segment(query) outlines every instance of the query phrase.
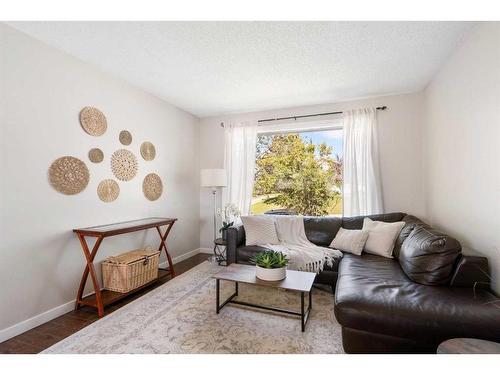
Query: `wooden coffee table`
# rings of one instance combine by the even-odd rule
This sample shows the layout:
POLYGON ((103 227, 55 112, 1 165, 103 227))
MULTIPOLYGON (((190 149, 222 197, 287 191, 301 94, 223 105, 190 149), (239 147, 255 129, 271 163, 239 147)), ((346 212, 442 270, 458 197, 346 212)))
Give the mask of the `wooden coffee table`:
POLYGON ((216 281, 216 309, 217 315, 227 303, 252 307, 267 310, 288 314, 301 317, 301 329, 304 333, 306 324, 312 307, 312 287, 316 274, 311 272, 307 272, 287 270, 287 276, 284 280, 271 282, 258 279, 255 275, 255 266, 236 264, 231 264, 213 276, 216 281), (234 299, 238 294, 238 283, 243 283, 248 284, 295 291, 300 292, 300 301, 301 307, 299 312, 259 305, 234 299), (230 281, 235 283, 235 292, 221 304, 220 301, 220 280, 230 281), (305 293, 308 293, 308 306, 305 310, 305 293))

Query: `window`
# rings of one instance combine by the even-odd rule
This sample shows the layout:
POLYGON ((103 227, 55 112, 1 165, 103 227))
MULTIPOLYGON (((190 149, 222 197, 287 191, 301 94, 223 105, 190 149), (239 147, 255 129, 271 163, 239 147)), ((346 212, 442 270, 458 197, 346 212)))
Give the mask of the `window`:
POLYGON ((342 128, 330 122, 319 127, 317 123, 313 126, 301 125, 289 126, 265 125, 258 135, 257 144, 255 181, 251 210, 251 214, 259 214, 274 210, 284 210, 304 215, 342 215, 342 186, 343 134, 342 128))

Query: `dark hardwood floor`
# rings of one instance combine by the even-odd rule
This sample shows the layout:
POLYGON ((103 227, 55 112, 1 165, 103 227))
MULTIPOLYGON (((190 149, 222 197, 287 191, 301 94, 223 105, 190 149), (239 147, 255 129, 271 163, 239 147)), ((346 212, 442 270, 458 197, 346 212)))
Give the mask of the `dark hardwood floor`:
MULTIPOLYGON (((0 344, 0 353, 5 354, 30 354, 37 353, 51 346, 57 342, 69 336, 97 320, 97 314, 95 310, 87 307, 83 307, 79 310, 70 312, 46 323, 39 326, 1 343, 0 344)), ((181 274, 201 263, 209 258, 211 254, 198 254, 174 265, 175 270, 177 275, 181 274)), ((167 279, 142 290, 106 308, 105 313, 106 315, 118 309, 170 280, 167 279)))

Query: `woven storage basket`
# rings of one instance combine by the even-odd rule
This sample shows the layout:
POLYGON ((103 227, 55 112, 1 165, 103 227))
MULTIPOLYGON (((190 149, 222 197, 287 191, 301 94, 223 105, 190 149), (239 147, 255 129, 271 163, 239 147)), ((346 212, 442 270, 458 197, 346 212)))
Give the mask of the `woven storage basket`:
POLYGON ((102 270, 104 289, 124 293, 128 292, 145 284, 157 278, 160 252, 147 249, 138 249, 113 257, 111 257, 102 262, 102 270))

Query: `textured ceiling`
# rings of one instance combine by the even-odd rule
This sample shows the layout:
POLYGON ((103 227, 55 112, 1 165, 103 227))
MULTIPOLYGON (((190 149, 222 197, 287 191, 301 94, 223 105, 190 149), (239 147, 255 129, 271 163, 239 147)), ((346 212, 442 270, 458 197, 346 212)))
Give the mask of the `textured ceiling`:
POLYGON ((71 54, 164 99, 169 102, 200 117, 225 113, 249 111, 333 102, 361 97, 411 92, 423 89, 472 25, 464 22, 11 22, 10 25, 34 37, 71 54))

